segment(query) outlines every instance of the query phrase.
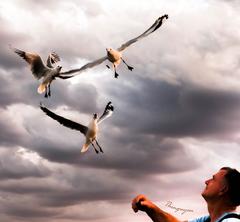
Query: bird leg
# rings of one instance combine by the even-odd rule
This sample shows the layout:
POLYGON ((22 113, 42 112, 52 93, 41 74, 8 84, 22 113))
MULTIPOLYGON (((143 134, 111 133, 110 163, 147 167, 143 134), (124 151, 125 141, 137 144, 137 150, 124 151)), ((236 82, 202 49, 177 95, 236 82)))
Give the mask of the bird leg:
POLYGON ((48 86, 48 96, 51 97, 51 93, 50 84, 48 86))
POLYGON ((97 141, 98 140, 95 140, 97 145, 100 149, 100 152, 104 153, 103 152, 103 151, 101 147, 97 141))
POLYGON ((45 93, 44 97, 47 98, 48 98, 48 92, 47 94, 48 87, 46 85, 45 89, 45 93))
POLYGON ((94 144, 93 143, 92 141, 91 143, 96 153, 98 154, 99 152, 96 148, 94 144))
POLYGON ((121 59, 123 62, 127 67, 131 72, 134 68, 128 65, 122 57, 121 59))
MULTIPOLYGON (((119 75, 116 71, 115 63, 114 65, 113 63, 115 76, 113 77, 118 78, 119 75)), ((110 66, 108 65, 105 66, 109 69, 110 69, 110 66)))
POLYGON ((114 68, 114 70, 115 76, 113 77, 118 78, 119 74, 116 72, 116 68, 115 64, 113 64, 114 68))

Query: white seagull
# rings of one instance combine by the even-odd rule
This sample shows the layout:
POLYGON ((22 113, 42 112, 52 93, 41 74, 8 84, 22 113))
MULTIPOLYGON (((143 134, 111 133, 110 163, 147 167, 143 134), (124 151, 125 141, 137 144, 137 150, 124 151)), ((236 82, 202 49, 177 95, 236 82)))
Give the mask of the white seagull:
POLYGON ((90 122, 88 127, 81 124, 65 118, 54 113, 48 109, 40 103, 40 107, 42 110, 44 112, 50 117, 66 127, 76 130, 80 131, 85 136, 86 140, 84 145, 82 146, 81 153, 86 152, 88 149, 90 144, 92 145, 96 153, 100 153, 99 152, 93 142, 95 141, 97 146, 99 147, 100 152, 104 153, 103 152, 103 151, 97 140, 97 135, 99 130, 98 126, 102 121, 111 116, 114 110, 114 108, 111 102, 108 102, 102 115, 98 118, 98 115, 94 112, 93 117, 90 122))
POLYGON ((56 77, 60 78, 65 79, 72 77, 73 76, 65 76, 60 73, 62 67, 58 66, 54 67, 53 65, 58 62, 60 61, 60 59, 58 55, 54 52, 50 53, 48 57, 45 66, 41 58, 38 54, 30 52, 26 52, 16 48, 13 48, 10 46, 12 50, 26 61, 30 66, 31 71, 34 77, 38 79, 38 80, 42 78, 43 78, 42 82, 39 86, 38 89, 38 93, 40 94, 44 92, 45 92, 45 96, 46 98, 51 96, 51 91, 50 87, 51 83, 56 77))
MULTIPOLYGON (((74 73, 79 72, 79 73, 89 68, 91 68, 102 63, 104 61, 108 59, 113 65, 114 72, 115 74, 115 78, 118 78, 119 74, 117 73, 116 68, 121 62, 122 60, 125 65, 126 65, 128 69, 132 71, 133 69, 133 67, 129 66, 122 57, 122 51, 124 50, 132 44, 145 37, 157 30, 162 24, 164 18, 167 19, 168 19, 168 15, 166 14, 157 19, 152 26, 140 35, 130 40, 123 44, 116 50, 115 50, 111 48, 107 48, 107 56, 105 56, 99 59, 92 62, 86 64, 80 68, 71 70, 64 72, 61 73, 64 74, 70 74, 74 73)), ((106 66, 109 68, 110 68, 107 64, 106 66)))

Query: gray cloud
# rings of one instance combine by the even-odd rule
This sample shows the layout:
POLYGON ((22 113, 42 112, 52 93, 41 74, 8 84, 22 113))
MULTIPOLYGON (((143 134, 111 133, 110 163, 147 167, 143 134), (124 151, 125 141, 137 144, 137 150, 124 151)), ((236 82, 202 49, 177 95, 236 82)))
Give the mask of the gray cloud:
POLYGON ((20 154, 17 153, 11 150, 9 151, 3 150, 2 152, 1 150, 0 163, 0 177, 2 180, 7 179, 18 179, 28 177, 45 177, 49 175, 50 171, 45 167, 41 164, 37 166, 33 163, 30 161, 26 161, 26 159, 21 158, 20 154))
POLYGON ((225 91, 212 89, 202 88, 196 86, 192 86, 188 84, 176 85, 171 85, 165 82, 147 79, 145 78, 140 78, 136 80, 132 79, 137 87, 127 86, 126 88, 116 90, 110 87, 108 88, 109 92, 114 98, 114 100, 118 101, 123 98, 120 108, 117 110, 120 114, 117 120, 117 125, 138 132, 166 136, 178 137, 191 136, 215 136, 229 133, 230 134, 240 126, 233 120, 238 114, 237 110, 240 104, 240 96, 238 92, 232 91, 225 91), (128 108, 129 104, 131 104, 131 113, 128 108), (129 123, 128 119, 131 119, 131 123, 129 123))
POLYGON ((7 115, 6 112, 8 111, 5 111, 1 110, 0 125, 0 133, 1 131, 0 138, 0 145, 3 146, 9 146, 9 147, 13 146, 13 147, 19 144, 24 144, 26 140, 25 136, 24 138, 25 133, 23 129, 13 121, 11 115, 7 115))

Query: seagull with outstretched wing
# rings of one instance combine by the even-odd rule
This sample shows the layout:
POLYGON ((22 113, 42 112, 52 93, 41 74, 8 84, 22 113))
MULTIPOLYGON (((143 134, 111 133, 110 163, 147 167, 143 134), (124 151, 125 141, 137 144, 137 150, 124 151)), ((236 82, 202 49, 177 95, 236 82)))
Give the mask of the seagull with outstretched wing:
POLYGON ((42 111, 46 113, 48 116, 57 121, 64 126, 74 130, 80 131, 85 137, 86 139, 85 143, 82 147, 81 151, 82 153, 87 151, 89 147, 90 143, 92 145, 96 153, 100 153, 99 152, 93 142, 95 141, 96 144, 99 148, 100 152, 104 153, 103 152, 103 151, 97 140, 97 135, 99 130, 98 126, 102 121, 111 116, 114 110, 114 108, 111 102, 108 102, 102 115, 98 118, 98 115, 94 112, 93 117, 90 122, 88 127, 79 123, 72 121, 54 113, 48 109, 41 103, 40 102, 40 107, 42 111))
MULTIPOLYGON (((168 15, 166 14, 157 19, 154 23, 153 25, 140 35, 130 40, 123 44, 116 50, 115 50, 111 48, 107 48, 107 55, 99 59, 92 62, 86 64, 80 68, 76 69, 68 70, 70 71, 63 72, 60 74, 65 74, 80 73, 85 70, 89 68, 91 68, 102 63, 104 61, 108 59, 113 65, 114 72, 115 76, 115 78, 118 78, 119 74, 116 71, 117 66, 121 63, 122 60, 125 65, 126 65, 128 69, 132 71, 133 69, 133 67, 129 66, 122 57, 122 51, 134 43, 143 38, 146 37, 157 30, 162 24, 163 22, 163 18, 168 19, 168 15)), ((109 68, 110 68, 108 65, 106 66, 109 68)))
POLYGON ((47 65, 44 64, 41 58, 37 53, 27 52, 21 50, 16 48, 9 47, 17 54, 25 60, 30 66, 31 71, 34 77, 38 80, 42 78, 43 79, 41 84, 39 85, 38 89, 38 93, 40 94, 44 92, 45 92, 45 97, 47 98, 51 96, 51 91, 50 87, 51 83, 56 77, 64 79, 72 77, 73 76, 68 76, 60 73, 62 67, 58 66, 54 67, 55 63, 59 62, 60 60, 59 56, 54 52, 50 53, 47 59, 46 64, 47 65))

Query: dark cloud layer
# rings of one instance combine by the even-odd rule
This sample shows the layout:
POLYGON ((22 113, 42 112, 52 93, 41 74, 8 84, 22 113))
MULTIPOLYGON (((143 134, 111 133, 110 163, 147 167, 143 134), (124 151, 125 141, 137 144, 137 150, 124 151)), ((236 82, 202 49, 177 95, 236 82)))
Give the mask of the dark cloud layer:
POLYGON ((134 87, 130 86, 120 90, 109 88, 109 92, 114 98, 117 101, 123 98, 122 105, 116 111, 120 113, 117 124, 120 126, 137 132, 170 137, 186 137, 191 136, 195 137, 208 136, 221 136, 223 133, 230 134, 240 126, 234 121, 240 105, 240 93, 233 91, 228 91, 205 88, 187 84, 176 85, 172 85, 162 81, 151 80, 144 78, 140 78, 132 85, 136 85, 139 87, 134 87), (131 113, 128 108, 129 104, 131 104, 131 113), (128 119, 131 119, 131 123, 129 123, 128 119))

